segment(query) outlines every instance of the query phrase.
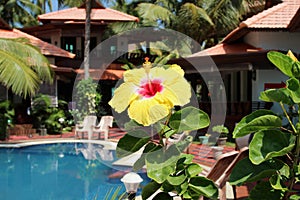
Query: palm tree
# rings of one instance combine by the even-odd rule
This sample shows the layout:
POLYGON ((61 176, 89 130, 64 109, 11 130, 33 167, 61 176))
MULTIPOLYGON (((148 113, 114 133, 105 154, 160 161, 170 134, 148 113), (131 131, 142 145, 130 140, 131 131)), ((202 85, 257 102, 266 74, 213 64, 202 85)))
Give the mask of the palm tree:
MULTIPOLYGON (((112 30, 117 33, 122 32, 131 28, 152 26, 162 28, 167 28, 181 32, 189 36, 201 44, 209 43, 212 41, 211 45, 218 43, 219 39, 227 34, 236 27, 242 18, 253 12, 253 4, 254 0, 243 0, 239 1, 225 0, 204 0, 200 1, 182 0, 148 0, 134 1, 127 3, 123 0, 119 0, 114 8, 133 15, 138 16, 140 20, 140 24, 132 23, 133 24, 125 23, 127 24, 116 23, 112 25, 112 30)), ((255 4, 263 4, 264 0, 257 0, 255 4)), ((257 13, 259 10, 255 10, 257 13)))
POLYGON ((41 8, 37 5, 31 2, 31 0, 1 0, 0 3, 0 18, 1 18, 7 22, 12 27, 17 27, 28 26, 37 25, 38 23, 36 16, 42 12, 41 8))
POLYGON ((0 47, 1 45, 0 54, 0 83, 9 89, 11 89, 13 93, 24 97, 31 96, 35 95, 42 81, 45 81, 52 84, 53 78, 53 74, 49 66, 48 59, 40 53, 39 49, 29 44, 28 40, 20 38, 21 39, 8 39, 0 38, 0 47))

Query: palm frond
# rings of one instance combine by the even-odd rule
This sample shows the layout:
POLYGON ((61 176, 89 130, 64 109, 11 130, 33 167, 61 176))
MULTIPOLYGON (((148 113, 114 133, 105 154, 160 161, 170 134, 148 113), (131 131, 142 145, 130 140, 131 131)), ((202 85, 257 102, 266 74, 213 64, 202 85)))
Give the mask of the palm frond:
POLYGON ((136 22, 115 22, 117 23, 112 23, 110 26, 110 27, 113 31, 113 32, 117 34, 120 33, 134 29, 138 27, 138 23, 136 22))
POLYGON ((0 38, 0 42, 1 48, 2 51, 6 51, 12 53, 16 57, 17 57, 21 58, 25 65, 30 66, 34 72, 38 75, 39 79, 46 82, 51 83, 53 82, 53 74, 51 68, 49 67, 49 63, 47 58, 41 54, 40 50, 36 47, 30 44, 28 40, 23 38, 13 39, 6 39, 0 38))
POLYGON ((10 52, 4 51, 1 48, 0 53, 0 82, 5 86, 12 89, 13 93, 17 94, 18 95, 26 97, 27 96, 33 96, 37 90, 39 85, 40 81, 38 77, 34 71, 20 59, 10 52))
POLYGON ((165 25, 169 25, 171 22, 174 15, 171 11, 161 6, 150 3, 142 3, 138 4, 137 10, 140 17, 142 18, 144 25, 149 26, 154 24, 158 25, 158 21, 159 21, 165 25))
POLYGON ((213 26, 214 24, 206 10, 192 3, 186 3, 181 7, 179 15, 180 14, 182 16, 186 16, 188 15, 191 19, 189 20, 197 20, 202 19, 206 21, 209 24, 213 26))

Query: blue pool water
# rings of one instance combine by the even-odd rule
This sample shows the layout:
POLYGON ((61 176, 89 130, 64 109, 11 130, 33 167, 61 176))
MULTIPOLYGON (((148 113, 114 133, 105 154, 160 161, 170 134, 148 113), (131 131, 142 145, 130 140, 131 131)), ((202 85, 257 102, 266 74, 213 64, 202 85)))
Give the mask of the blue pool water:
MULTIPOLYGON (((105 196, 110 190, 114 191, 120 188, 119 196, 125 192, 125 187, 119 178, 109 178, 108 176, 115 173, 119 170, 128 170, 123 167, 117 168, 112 166, 112 162, 116 160, 114 151, 106 151, 107 156, 100 156, 99 151, 94 150, 102 150, 104 146, 97 144, 89 144, 90 152, 94 152, 94 159, 86 159, 81 151, 83 149, 87 149, 87 144, 81 143, 56 143, 52 144, 35 145, 18 148, 0 148, 0 200, 98 200, 105 200, 105 196)), ((145 181, 141 184, 144 185, 149 181, 144 173, 140 174, 145 181)))

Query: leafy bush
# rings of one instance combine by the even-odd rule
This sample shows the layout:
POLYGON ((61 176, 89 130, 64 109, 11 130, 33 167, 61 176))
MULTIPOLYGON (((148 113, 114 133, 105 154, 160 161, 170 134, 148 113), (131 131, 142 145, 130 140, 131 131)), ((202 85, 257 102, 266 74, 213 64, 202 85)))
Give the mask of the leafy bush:
POLYGON ((260 99, 267 102, 278 102, 283 110, 284 116, 280 116, 269 110, 258 110, 243 118, 237 125, 234 130, 233 135, 236 138, 244 136, 248 134, 254 134, 252 140, 249 145, 249 157, 240 161, 233 170, 230 179, 231 184, 236 185, 241 185, 250 182, 257 182, 257 184, 250 193, 249 199, 300 199, 300 195, 294 187, 300 180, 300 166, 299 162, 300 150, 300 124, 299 120, 300 92, 300 63, 290 51, 287 55, 277 52, 268 52, 268 59, 282 72, 290 78, 286 82, 286 87, 278 89, 270 89, 265 91, 260 94, 260 99), (290 108, 298 113, 297 117, 293 119, 286 109, 290 108), (289 126, 283 127, 283 120, 288 120, 289 126))

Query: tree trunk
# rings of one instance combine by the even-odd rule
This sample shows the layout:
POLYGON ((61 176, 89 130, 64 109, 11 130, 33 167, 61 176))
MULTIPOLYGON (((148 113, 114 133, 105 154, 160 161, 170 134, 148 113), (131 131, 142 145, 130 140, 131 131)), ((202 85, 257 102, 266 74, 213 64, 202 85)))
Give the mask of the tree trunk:
POLYGON ((90 31, 91 13, 92 0, 86 0, 86 12, 85 29, 85 42, 84 59, 84 78, 87 79, 89 78, 89 67, 90 62, 89 62, 90 44, 90 31))

